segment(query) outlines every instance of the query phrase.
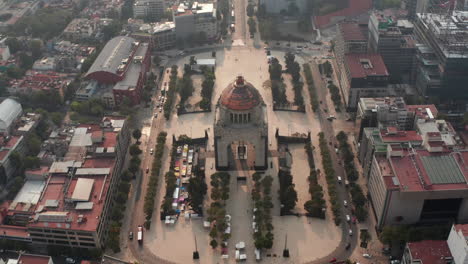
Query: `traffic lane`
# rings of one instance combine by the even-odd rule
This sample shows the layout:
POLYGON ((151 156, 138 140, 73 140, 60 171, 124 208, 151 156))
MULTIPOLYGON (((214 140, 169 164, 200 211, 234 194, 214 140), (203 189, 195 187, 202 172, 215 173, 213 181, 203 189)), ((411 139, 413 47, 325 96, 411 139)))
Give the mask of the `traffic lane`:
MULTIPOLYGON (((336 176, 336 177, 342 175, 344 179, 345 174, 343 166, 338 165, 338 157, 334 147, 337 143, 332 122, 326 119, 327 114, 323 112, 323 108, 328 109, 328 106, 326 98, 326 88, 322 78, 318 71, 318 67, 316 63, 310 63, 315 85, 317 89, 316 94, 317 92, 318 99, 322 101, 319 111, 317 113, 321 125, 322 131, 325 135, 326 139, 328 142, 328 149, 331 154, 332 161, 336 176)), ((344 200, 348 201, 348 206, 352 206, 350 197, 348 192, 343 184, 337 184, 337 191, 341 204, 341 208, 342 228, 346 238, 342 242, 339 249, 335 252, 338 259, 346 259, 351 255, 355 248, 357 243, 357 226, 353 224, 348 223, 345 218, 347 214, 351 215, 348 208, 344 206, 344 200), (350 243, 350 247, 347 251, 345 248, 348 242, 350 243), (352 237, 349 234, 349 228, 353 233, 352 237)))

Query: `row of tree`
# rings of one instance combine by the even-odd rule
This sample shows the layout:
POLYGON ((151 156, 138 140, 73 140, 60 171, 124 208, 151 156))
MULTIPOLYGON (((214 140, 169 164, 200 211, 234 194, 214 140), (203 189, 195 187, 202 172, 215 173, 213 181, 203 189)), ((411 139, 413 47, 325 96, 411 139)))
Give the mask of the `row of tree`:
POLYGON ((282 74, 283 70, 282 71, 282 66, 276 58, 272 58, 270 63, 269 68, 271 87, 273 100, 275 105, 281 105, 286 104, 288 103, 286 95, 286 91, 285 86, 283 82, 282 74))
POLYGON ((338 198, 337 187, 336 176, 328 146, 324 133, 320 131, 319 136, 319 144, 321 152, 323 169, 325 174, 328 188, 328 193, 330 198, 330 202, 332 205, 332 210, 334 217, 334 221, 337 226, 341 223, 341 218, 340 205, 338 198))
POLYGON ((255 19, 253 17, 249 17, 248 21, 247 22, 249 27, 249 31, 250 35, 254 35, 255 34, 257 30, 256 25, 257 27, 255 19))
POLYGON ((323 198, 323 189, 318 183, 317 176, 317 172, 315 167, 315 163, 313 157, 313 145, 309 142, 305 144, 305 150, 308 157, 308 161, 310 168, 310 174, 308 178, 309 184, 309 192, 311 196, 311 200, 306 201, 304 204, 304 208, 307 212, 307 216, 316 217, 324 219, 325 218, 326 204, 323 198))
POLYGON ((291 173, 287 170, 280 169, 278 173, 280 189, 279 192, 279 196, 281 207, 280 215, 286 215, 291 214, 296 205, 298 199, 297 194, 291 173))
POLYGON ((358 179, 358 173, 355 167, 354 162, 354 156, 352 152, 351 147, 347 141, 347 135, 341 130, 337 135, 337 139, 339 143, 339 150, 344 162, 344 167, 346 172, 347 178, 351 183, 350 186, 350 192, 354 206, 355 210, 355 214, 358 220, 362 222, 366 220, 368 215, 368 211, 366 206, 367 200, 363 192, 361 187, 354 182, 358 179))
POLYGON ((207 210, 208 216, 207 220, 211 223, 211 227, 209 235, 211 239, 210 244, 213 249, 217 248, 220 243, 222 248, 227 248, 227 241, 230 237, 230 232, 226 232, 228 225, 227 212, 225 208, 226 202, 229 198, 229 191, 230 177, 229 173, 223 172, 217 172, 212 174, 210 183, 212 188, 211 189, 211 196, 212 202, 209 209, 207 210))
POLYGON ((131 184, 130 185, 131 175, 129 171, 124 171, 120 176, 120 181, 117 192, 114 196, 113 205, 111 213, 111 221, 109 225, 109 235, 106 244, 114 253, 120 252, 120 237, 122 222, 123 217, 124 219, 124 213, 126 209, 126 204, 131 184))
POLYGON ((32 15, 26 16, 22 18, 16 23, 12 26, 10 31, 10 35, 31 35, 35 38, 40 38, 44 40, 48 40, 52 38, 61 34, 65 28, 73 18, 74 16, 71 9, 66 9, 45 7, 40 9, 32 15))
POLYGON ((304 65, 303 63, 304 74, 308 88, 310 96, 312 110, 315 112, 319 109, 319 103, 316 90, 313 79, 311 69, 309 64, 305 63, 304 65))
POLYGON ((155 201, 154 200, 156 196, 157 191, 157 187, 159 179, 159 175, 162 163, 162 156, 163 156, 167 133, 163 131, 158 134, 157 141, 154 153, 154 157, 152 166, 151 171, 151 175, 148 182, 146 196, 145 194, 144 211, 146 216, 145 227, 147 229, 149 229, 151 225, 151 220, 154 210, 154 205, 155 201))
POLYGON ((184 107, 184 105, 187 99, 191 96, 192 96, 194 88, 193 87, 193 83, 191 77, 191 72, 190 65, 186 64, 187 67, 184 68, 184 73, 183 77, 178 79, 177 84, 177 91, 179 92, 180 96, 180 107, 184 107))
POLYGON ((164 219, 164 217, 170 215, 174 215, 175 211, 172 206, 174 192, 177 187, 177 178, 173 170, 169 170, 165 175, 166 191, 161 207, 161 219, 164 219))
POLYGON ((206 67, 202 71, 204 76, 204 80, 202 83, 202 88, 201 93, 202 99, 199 104, 200 108, 204 110, 211 110, 211 101, 214 88, 215 80, 215 76, 214 71, 206 67))
POLYGON ((271 249, 273 245, 274 237, 272 232, 274 228, 272 223, 272 219, 271 210, 273 206, 271 195, 271 189, 273 178, 268 175, 262 178, 260 173, 257 172, 253 174, 254 187, 252 191, 252 198, 254 205, 254 220, 255 224, 254 229, 254 235, 253 233, 255 248, 260 249, 266 248, 267 249, 271 249))
POLYGON ((300 79, 300 73, 301 69, 299 63, 295 61, 295 56, 293 53, 289 52, 285 55, 286 72, 290 74, 292 78, 292 81, 294 93, 294 104, 298 106, 300 107, 298 108, 304 108, 304 102, 302 93, 303 85, 303 84, 300 79))
POLYGON ((340 111, 341 105, 341 97, 339 89, 335 84, 332 83, 328 85, 328 88, 330 92, 331 96, 331 98, 334 104, 337 111, 340 111))
POLYGON ((166 96, 166 100, 164 106, 164 116, 167 121, 170 117, 170 116, 172 109, 173 103, 175 99, 175 95, 177 88, 176 86, 177 84, 178 67, 174 64, 171 68, 171 72, 168 89, 165 95, 166 96))

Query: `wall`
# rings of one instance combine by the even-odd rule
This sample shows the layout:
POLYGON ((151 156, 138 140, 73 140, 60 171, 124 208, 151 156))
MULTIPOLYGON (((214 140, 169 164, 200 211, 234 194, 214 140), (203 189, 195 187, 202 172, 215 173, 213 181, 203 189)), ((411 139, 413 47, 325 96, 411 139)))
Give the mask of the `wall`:
POLYGON ((447 243, 450 250, 455 263, 456 264, 468 264, 468 245, 466 240, 462 232, 456 230, 454 225, 453 224, 447 240, 447 243))

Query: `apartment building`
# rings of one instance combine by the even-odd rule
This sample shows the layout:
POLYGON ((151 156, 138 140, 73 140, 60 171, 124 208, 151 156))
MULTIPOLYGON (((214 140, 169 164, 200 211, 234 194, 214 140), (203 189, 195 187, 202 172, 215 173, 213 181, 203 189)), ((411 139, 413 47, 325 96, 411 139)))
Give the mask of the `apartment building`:
POLYGON ((93 124, 82 124, 75 128, 66 154, 62 161, 56 161, 49 167, 43 167, 37 171, 27 172, 28 181, 7 209, 3 208, 1 231, 8 235, 10 239, 29 241, 35 244, 56 245, 85 248, 102 248, 105 244, 110 214, 113 203, 113 198, 123 166, 130 139, 130 132, 124 117, 116 116, 105 116, 99 125, 93 124))
POLYGON ((423 13, 417 14, 414 24, 415 28, 414 34, 419 45, 417 45, 416 66, 416 87, 422 95, 432 96, 436 96, 443 101, 450 101, 453 109, 459 106, 461 110, 465 111, 466 103, 468 99, 468 87, 466 84, 468 81, 468 48, 466 44, 468 41, 468 11, 454 11, 449 14, 423 13))
POLYGON ((347 22, 343 23, 337 24, 337 32, 335 40, 335 47, 334 49, 336 57, 338 63, 344 63, 344 54, 355 53, 367 53, 367 46, 368 46, 366 33, 367 29, 367 25, 365 24, 363 25, 356 22, 347 22))
POLYGON ((173 7, 173 14, 175 25, 176 39, 185 39, 195 34, 205 34, 208 40, 212 40, 216 38, 218 34, 218 31, 216 15, 216 9, 213 3, 205 3, 193 2, 190 7, 188 4, 181 3, 180 5, 173 7))
POLYGON ((152 21, 156 21, 160 20, 163 16, 165 11, 165 4, 163 0, 139 0, 134 2, 133 6, 133 10, 134 18, 141 18, 148 19, 152 21))
POLYGON ((440 133, 428 133, 422 136, 422 146, 418 148, 409 144, 387 144, 385 155, 373 154, 368 180, 368 187, 374 214, 377 220, 377 228, 381 228, 385 225, 427 223, 445 221, 452 221, 463 222, 468 221, 468 186, 466 164, 468 164, 468 151, 454 150, 448 149, 440 133))
POLYGON ((400 19, 397 12, 393 12, 388 10, 382 11, 374 10, 370 15, 368 28, 369 30, 369 52, 380 54, 390 74, 390 79, 394 83, 412 83, 413 79, 413 70, 415 63, 415 57, 416 51, 415 42, 412 35, 413 31, 413 24, 409 21, 405 19, 400 19))

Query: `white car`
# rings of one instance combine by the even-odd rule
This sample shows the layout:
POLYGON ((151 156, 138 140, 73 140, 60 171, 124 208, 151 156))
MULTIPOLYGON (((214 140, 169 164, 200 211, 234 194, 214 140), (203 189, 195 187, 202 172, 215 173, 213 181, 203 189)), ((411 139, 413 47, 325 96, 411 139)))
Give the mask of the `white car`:
POLYGON ((343 203, 346 208, 347 206, 348 205, 346 200, 344 200, 343 203))
POLYGON ((369 254, 366 253, 362 255, 364 258, 368 258, 369 259, 373 257, 369 254))
POLYGON ((349 230, 349 235, 352 236, 353 234, 353 232, 350 228, 349 230))
POLYGON ((346 221, 349 222, 351 221, 350 215, 346 215, 346 221))

